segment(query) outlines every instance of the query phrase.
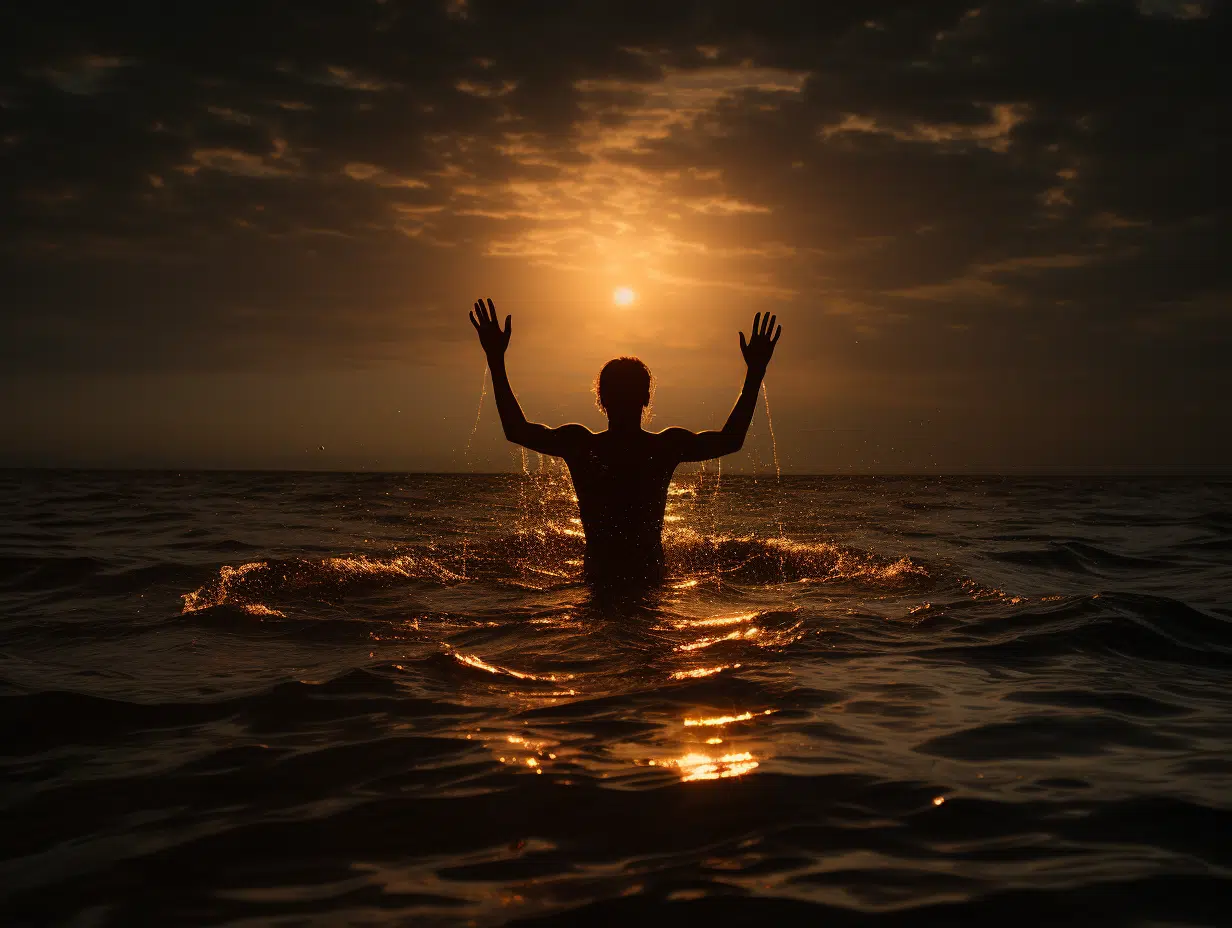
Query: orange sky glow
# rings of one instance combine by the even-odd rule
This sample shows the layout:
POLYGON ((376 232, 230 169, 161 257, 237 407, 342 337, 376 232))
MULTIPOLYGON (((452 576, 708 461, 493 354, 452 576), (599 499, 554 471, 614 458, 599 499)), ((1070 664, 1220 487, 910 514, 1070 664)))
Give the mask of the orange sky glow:
MULTIPOLYGON (((86 34, 63 48, 35 48, 4 92, 17 121, 6 139, 12 209, 2 254, 14 286, 0 322, 6 394, 0 425, 11 437, 0 464, 505 471, 521 462, 502 442, 490 405, 473 434, 484 365, 465 312, 482 295, 515 320, 508 365, 530 418, 603 427, 590 390, 597 368, 613 355, 640 355, 656 375, 653 426, 718 427, 735 397, 742 373, 736 333, 758 312, 777 313, 784 335, 766 384, 783 469, 810 472, 1162 469, 1232 462, 1225 410, 1204 400, 1228 386, 1222 348, 1231 337, 1221 206, 1209 196, 1215 150, 1202 140, 1144 135, 1139 96, 1060 93, 1043 72, 1015 70, 1019 34, 1075 45, 1116 26, 1144 50, 1189 42, 1186 63, 1203 61, 1212 37, 1206 5, 1154 2, 1129 13, 1091 7, 915 9, 882 18, 822 18, 808 24, 692 22, 664 9, 662 24, 556 22, 533 51, 508 41, 514 14, 491 4, 371 5, 329 21, 332 44, 313 44, 319 21, 291 16, 279 54, 254 35, 248 72, 208 56, 187 72, 135 27, 129 44, 86 34)), ((760 469, 773 455, 763 403, 744 454, 726 462, 732 470, 760 469)), ((1155 83, 1195 133, 1209 122, 1209 99, 1155 83)), ((1100 67, 1132 82, 1132 64, 1106 60, 1100 67)))

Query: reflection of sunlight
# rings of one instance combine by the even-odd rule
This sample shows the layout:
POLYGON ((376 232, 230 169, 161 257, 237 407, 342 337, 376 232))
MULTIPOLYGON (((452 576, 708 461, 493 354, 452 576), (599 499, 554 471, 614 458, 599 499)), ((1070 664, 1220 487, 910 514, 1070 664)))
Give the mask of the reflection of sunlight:
MULTIPOLYGON (((730 753, 716 757, 694 750, 676 758, 648 762, 652 766, 660 766, 674 768, 680 772, 683 781, 708 780, 740 776, 758 767, 759 763, 749 751, 730 753)), ((746 711, 736 714, 696 718, 686 718, 682 721, 685 727, 717 727, 739 722, 749 721, 755 718, 772 714, 774 709, 755 711, 746 711)), ((723 745, 724 739, 716 735, 704 740, 707 745, 723 745)))
POLYGON ((758 617, 759 612, 751 612, 742 614, 701 619, 685 619, 673 623, 676 628, 708 627, 738 624, 749 621, 758 617))
POLYGON ((285 613, 279 610, 257 603, 240 604, 240 607, 246 613, 257 616, 276 617, 285 618, 285 613))
POLYGON ((690 651, 702 649, 723 641, 737 640, 743 638, 754 638, 761 634, 760 628, 752 627, 742 631, 736 630, 727 635, 718 637, 701 638, 693 642, 677 646, 676 651, 690 651))
MULTIPOLYGON (((500 763, 520 767, 524 766, 538 774, 542 774, 548 762, 556 760, 558 754, 547 749, 555 746, 554 742, 543 740, 534 740, 518 735, 508 735, 503 739, 511 753, 499 755, 497 758, 500 763)), ((496 755, 495 745, 489 744, 496 755)), ((481 735, 481 740, 488 740, 485 736, 481 735)), ((467 734, 468 740, 473 736, 467 734)))
POLYGON ((686 718, 684 722, 685 727, 708 726, 718 726, 725 725, 735 722, 751 720, 757 715, 771 715, 776 710, 768 709, 757 714, 750 711, 746 711, 737 715, 729 715, 694 719, 686 718))
MULTIPOLYGON (((726 754, 717 759, 701 753, 690 753, 678 758, 658 761, 657 766, 674 767, 681 773, 683 781, 707 780, 740 776, 760 766, 749 752, 726 754)), ((657 762, 650 761, 653 766, 657 762)))
POLYGON ((507 674, 520 679, 536 679, 533 675, 521 673, 507 668, 499 668, 484 661, 478 657, 460 652, 454 652, 455 659, 468 666, 494 674, 507 674))
POLYGON ((572 675, 567 674, 559 677, 553 674, 539 675, 521 672, 508 668, 500 667, 487 663, 478 657, 455 650, 451 655, 462 664, 497 675, 508 675, 518 679, 551 682, 572 679, 572 675))
POLYGON ((693 678, 700 678, 712 675, 728 669, 740 668, 741 664, 737 663, 730 665, 720 665, 712 667, 701 667, 690 670, 673 672, 670 676, 671 679, 678 680, 693 678))

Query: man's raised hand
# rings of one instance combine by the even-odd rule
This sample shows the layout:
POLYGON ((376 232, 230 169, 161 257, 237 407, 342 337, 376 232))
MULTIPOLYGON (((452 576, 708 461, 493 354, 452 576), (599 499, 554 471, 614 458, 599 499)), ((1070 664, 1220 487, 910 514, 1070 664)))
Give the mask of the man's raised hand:
POLYGON ((487 355, 499 357, 503 355, 509 343, 511 334, 511 315, 507 315, 503 332, 498 321, 492 300, 488 298, 485 305, 483 298, 477 301, 469 317, 478 334, 482 347, 487 355))
POLYGON ((758 370, 764 373, 767 367, 781 333, 781 326, 775 327, 776 316, 758 313, 754 317, 751 336, 747 342, 742 331, 740 333, 740 347, 749 370, 758 370), (773 338, 769 333, 773 330, 773 338))

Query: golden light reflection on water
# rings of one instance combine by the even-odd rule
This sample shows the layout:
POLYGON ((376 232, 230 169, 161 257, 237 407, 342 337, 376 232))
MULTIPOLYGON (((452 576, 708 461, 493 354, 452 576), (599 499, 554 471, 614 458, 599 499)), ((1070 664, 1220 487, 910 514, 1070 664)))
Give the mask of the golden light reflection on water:
POLYGON ((694 678, 703 678, 730 669, 737 669, 742 665, 737 663, 728 665, 720 665, 712 667, 702 667, 689 670, 679 671, 674 672, 670 675, 670 679, 679 680, 694 678))
POLYGON ((714 757, 700 753, 690 753, 677 758, 649 762, 650 764, 679 770, 683 782, 719 779, 743 775, 758 767, 759 763, 750 752, 741 752, 714 757))
MULTIPOLYGON (((537 774, 542 774, 551 761, 555 761, 559 755, 550 748, 557 748, 557 743, 546 739, 534 739, 517 734, 506 735, 502 738, 498 732, 487 735, 480 733, 479 740, 487 742, 489 748, 501 764, 532 770, 537 774)), ((466 738, 471 739, 472 735, 468 734, 466 738)))
POLYGON ((468 666, 494 674, 506 674, 519 679, 537 679, 534 675, 526 674, 506 668, 500 668, 490 664, 475 656, 456 651, 452 653, 456 660, 468 666))
MULTIPOLYGON (((720 755, 707 753, 702 744, 712 747, 725 744, 725 739, 715 734, 699 743, 695 741, 684 746, 685 753, 678 756, 646 761, 648 766, 667 768, 678 772, 683 782, 720 779, 742 776, 758 768, 761 763, 750 749, 728 747, 726 753, 720 755)), ((687 717, 683 719, 683 728, 712 728, 748 721, 773 714, 774 708, 757 711, 748 710, 737 713, 709 716, 687 717)))
POLYGON ((644 752, 648 744, 640 737, 633 741, 618 739, 616 743, 598 749, 592 744, 573 745, 571 735, 565 731, 563 741, 555 739, 552 732, 521 730, 475 731, 466 738, 483 742, 495 760, 507 770, 569 777, 582 771, 599 779, 624 776, 620 768, 627 764, 647 770, 651 768, 676 775, 682 783, 735 778, 749 774, 765 764, 769 741, 742 729, 746 734, 729 735, 715 728, 754 721, 776 713, 775 708, 710 715, 699 714, 667 720, 654 711, 650 716, 658 725, 661 734, 648 756, 644 752))
POLYGON ((280 610, 274 609, 259 603, 247 603, 240 606, 243 611, 254 616, 286 618, 286 614, 280 610))
POLYGON ((685 718, 684 723, 685 727, 712 726, 720 726, 742 721, 747 721, 761 715, 771 715, 775 710, 767 709, 757 713, 748 711, 735 715, 728 715, 699 718, 685 718))
POLYGON ((674 621, 673 626, 679 629, 701 627, 713 627, 745 623, 757 618, 760 614, 759 612, 749 612, 728 616, 720 616, 698 619, 686 619, 674 621))
POLYGON ((741 639, 754 638, 761 634, 761 628, 751 627, 743 631, 737 630, 732 632, 725 636, 707 637, 700 638, 695 641, 676 646, 676 650, 688 652, 705 648, 721 642, 741 639))
MULTIPOLYGON (((514 670, 510 668, 497 666, 489 663, 474 655, 452 649, 451 654, 455 659, 464 665, 496 675, 506 675, 518 679, 554 683, 572 679, 572 675, 560 675, 552 674, 538 675, 514 670)), ((570 690, 565 694, 572 694, 576 691, 570 690)))

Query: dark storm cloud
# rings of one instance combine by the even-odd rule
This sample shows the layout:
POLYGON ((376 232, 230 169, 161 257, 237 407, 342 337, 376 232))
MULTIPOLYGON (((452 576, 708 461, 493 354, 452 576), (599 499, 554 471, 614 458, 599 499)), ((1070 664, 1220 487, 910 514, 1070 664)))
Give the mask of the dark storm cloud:
POLYGON ((1090 324, 1201 325, 1204 340, 1228 338, 1228 192, 1215 173, 1228 159, 1228 127, 1217 50, 1227 45, 1228 15, 1223 4, 1087 2, 534 3, 373 1, 348 3, 18 4, 0 20, 0 231, 7 293, 0 320, 6 363, 233 363, 247 355, 383 357, 392 342, 444 330, 439 314, 467 263, 487 253, 564 266, 583 223, 598 222, 591 165, 633 171, 645 186, 644 228, 671 242, 680 280, 708 278, 715 257, 767 295, 822 294, 830 308, 871 329, 923 320, 968 325, 976 315, 1074 311, 1090 324), (643 125, 662 86, 698 112, 614 150, 592 144, 595 133, 643 125), (758 76, 722 92, 722 81, 742 72, 758 76))
MULTIPOLYGON (((754 95, 728 102, 699 127, 677 133, 640 158, 662 168, 685 162, 721 170, 730 193, 770 206, 783 235, 793 241, 829 242, 830 253, 818 269, 860 291, 911 289, 953 280, 956 286, 935 296, 959 299, 964 279, 1012 283, 1014 294, 1114 304, 1179 300, 1228 286, 1228 202, 1215 174, 1229 154, 1225 96, 1216 74, 1218 44, 1226 35, 1226 18, 1145 17, 1127 3, 986 5, 931 27, 924 41, 910 11, 857 27, 817 52, 802 96, 762 108, 754 95)), ((797 50, 777 51, 766 60, 799 66, 804 61, 797 50)), ((969 295, 987 300, 988 290, 967 287, 969 295)))

